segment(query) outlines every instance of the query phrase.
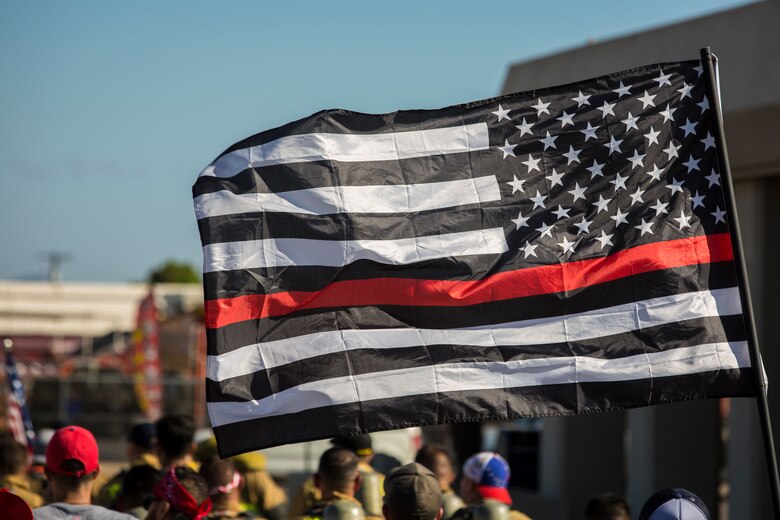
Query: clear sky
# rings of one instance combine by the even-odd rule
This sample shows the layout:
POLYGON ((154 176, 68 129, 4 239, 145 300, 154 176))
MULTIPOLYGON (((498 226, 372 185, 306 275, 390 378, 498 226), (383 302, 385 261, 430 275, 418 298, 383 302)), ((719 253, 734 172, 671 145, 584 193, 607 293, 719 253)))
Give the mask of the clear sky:
POLYGON ((151 268, 168 258, 190 261, 200 268, 201 255, 190 190, 200 170, 226 147, 242 138, 326 108, 341 108, 376 113, 408 108, 435 108, 498 95, 510 64, 584 44, 588 39, 601 40, 745 4, 745 0, 627 2, 623 0, 522 2, 518 1, 310 1, 84 1, 0 0, 0 279, 37 279, 46 275, 43 251, 65 251, 72 256, 63 268, 66 281, 126 281, 143 279, 151 268))

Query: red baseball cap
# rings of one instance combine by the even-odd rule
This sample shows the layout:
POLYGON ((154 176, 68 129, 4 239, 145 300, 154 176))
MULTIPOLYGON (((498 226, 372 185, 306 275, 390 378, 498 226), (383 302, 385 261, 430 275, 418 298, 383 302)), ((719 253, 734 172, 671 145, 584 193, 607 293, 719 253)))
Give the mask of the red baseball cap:
POLYGON ((61 475, 79 477, 95 472, 99 466, 99 455, 97 443, 91 432, 79 426, 66 426, 56 431, 49 443, 46 450, 46 467, 48 471, 61 475), (62 468, 63 463, 68 460, 77 460, 83 464, 84 469, 77 471, 67 471, 62 468))

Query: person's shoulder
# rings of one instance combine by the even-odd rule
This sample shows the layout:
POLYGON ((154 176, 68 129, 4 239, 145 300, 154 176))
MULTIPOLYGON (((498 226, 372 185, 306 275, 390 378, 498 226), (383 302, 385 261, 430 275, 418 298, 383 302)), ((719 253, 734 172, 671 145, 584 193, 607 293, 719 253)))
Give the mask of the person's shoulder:
POLYGON ((120 512, 113 510, 100 506, 92 506, 96 508, 100 508, 100 513, 106 516, 96 516, 96 520, 137 520, 136 517, 129 514, 120 512))
POLYGON ((33 515, 36 520, 60 520, 66 518, 78 517, 84 520, 138 520, 133 516, 108 509, 98 505, 76 505, 59 502, 46 505, 33 510, 33 515))
MULTIPOLYGON (((75 505, 59 503, 59 510, 70 514, 80 515, 83 520, 137 520, 135 516, 113 510, 107 508, 99 505, 75 505)), ((39 520, 36 515, 36 520, 39 520)))
POLYGON ((509 520, 531 520, 531 518, 525 514, 519 511, 512 509, 510 509, 509 514, 509 520))

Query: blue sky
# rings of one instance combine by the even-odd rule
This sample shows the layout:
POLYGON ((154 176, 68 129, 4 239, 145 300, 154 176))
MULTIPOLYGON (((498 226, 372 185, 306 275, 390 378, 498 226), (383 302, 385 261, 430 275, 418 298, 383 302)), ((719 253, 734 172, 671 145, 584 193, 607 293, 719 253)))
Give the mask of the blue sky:
POLYGON ((0 279, 33 279, 45 276, 44 251, 67 251, 73 258, 63 267, 67 281, 126 281, 143 279, 151 268, 170 257, 200 265, 201 259, 190 189, 199 171, 227 146, 247 136, 329 107, 376 113, 408 108, 434 108, 498 95, 510 63, 617 36, 749 3, 743 0, 626 2, 622 1, 471 2, 451 1, 340 2, 186 1, 0 1, 0 275, 0 279))

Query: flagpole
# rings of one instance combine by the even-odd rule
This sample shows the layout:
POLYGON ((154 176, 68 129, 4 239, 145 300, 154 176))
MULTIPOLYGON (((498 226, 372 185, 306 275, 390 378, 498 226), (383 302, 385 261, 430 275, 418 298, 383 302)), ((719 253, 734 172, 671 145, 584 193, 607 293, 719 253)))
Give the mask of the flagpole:
POLYGON ((715 71, 717 59, 708 46, 700 50, 701 61, 708 97, 712 104, 711 109, 713 114, 717 156, 720 169, 723 193, 730 221, 729 226, 734 245, 734 260, 736 267, 736 273, 739 283, 741 303, 746 321, 749 349, 757 393, 756 398, 760 423, 764 442, 765 454, 769 476, 773 507, 776 519, 780 520, 780 479, 773 437, 766 389, 767 385, 764 377, 748 283, 747 273, 738 221, 729 160, 726 147, 719 93, 715 71))

